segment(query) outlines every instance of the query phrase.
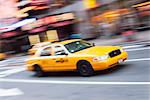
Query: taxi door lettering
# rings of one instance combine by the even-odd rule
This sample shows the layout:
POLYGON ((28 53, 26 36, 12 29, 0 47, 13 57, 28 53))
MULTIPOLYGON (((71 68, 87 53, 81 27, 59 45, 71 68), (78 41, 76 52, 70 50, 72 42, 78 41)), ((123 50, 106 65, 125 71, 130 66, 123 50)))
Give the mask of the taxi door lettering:
POLYGON ((61 58, 57 60, 56 59, 56 63, 61 63, 68 62, 68 59, 65 59, 61 58))

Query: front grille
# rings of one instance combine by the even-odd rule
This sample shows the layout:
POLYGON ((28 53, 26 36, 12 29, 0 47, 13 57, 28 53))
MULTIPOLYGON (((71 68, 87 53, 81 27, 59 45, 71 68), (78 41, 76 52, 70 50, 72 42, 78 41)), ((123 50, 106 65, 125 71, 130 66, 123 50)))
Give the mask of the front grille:
POLYGON ((109 53, 109 55, 110 57, 114 57, 121 54, 121 52, 118 48, 117 50, 115 50, 109 53))

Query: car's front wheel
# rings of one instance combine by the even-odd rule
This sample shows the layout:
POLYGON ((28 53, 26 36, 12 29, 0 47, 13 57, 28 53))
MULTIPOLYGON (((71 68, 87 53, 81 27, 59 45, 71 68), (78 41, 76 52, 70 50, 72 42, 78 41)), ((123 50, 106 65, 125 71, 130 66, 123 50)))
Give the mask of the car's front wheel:
POLYGON ((86 76, 92 76, 94 72, 94 71, 91 64, 87 61, 79 61, 77 64, 77 71, 81 74, 79 75, 86 76))

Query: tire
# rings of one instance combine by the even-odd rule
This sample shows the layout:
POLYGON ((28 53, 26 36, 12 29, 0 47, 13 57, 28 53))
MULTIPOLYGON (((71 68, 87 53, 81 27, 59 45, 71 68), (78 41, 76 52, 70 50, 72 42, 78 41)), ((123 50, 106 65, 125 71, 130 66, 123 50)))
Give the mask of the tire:
POLYGON ((92 76, 94 72, 94 71, 91 64, 87 61, 79 61, 77 64, 77 70, 80 74, 80 75, 85 77, 90 76, 92 76))
POLYGON ((44 72, 42 70, 40 66, 36 65, 34 67, 35 74, 37 77, 41 77, 44 76, 44 72))

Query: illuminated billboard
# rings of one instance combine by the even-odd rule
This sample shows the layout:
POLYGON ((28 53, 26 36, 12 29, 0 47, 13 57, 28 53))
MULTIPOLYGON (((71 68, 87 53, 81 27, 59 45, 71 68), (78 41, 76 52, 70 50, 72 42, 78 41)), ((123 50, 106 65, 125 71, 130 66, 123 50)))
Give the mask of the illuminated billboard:
POLYGON ((84 7, 88 9, 97 7, 98 6, 97 1, 98 0, 83 0, 83 3, 84 7))
POLYGON ((75 19, 75 17, 73 13, 66 13, 62 14, 49 16, 39 19, 36 21, 32 23, 26 25, 22 27, 22 30, 29 30, 39 27, 46 25, 50 25, 51 24, 60 22, 64 21, 71 20, 75 19))

